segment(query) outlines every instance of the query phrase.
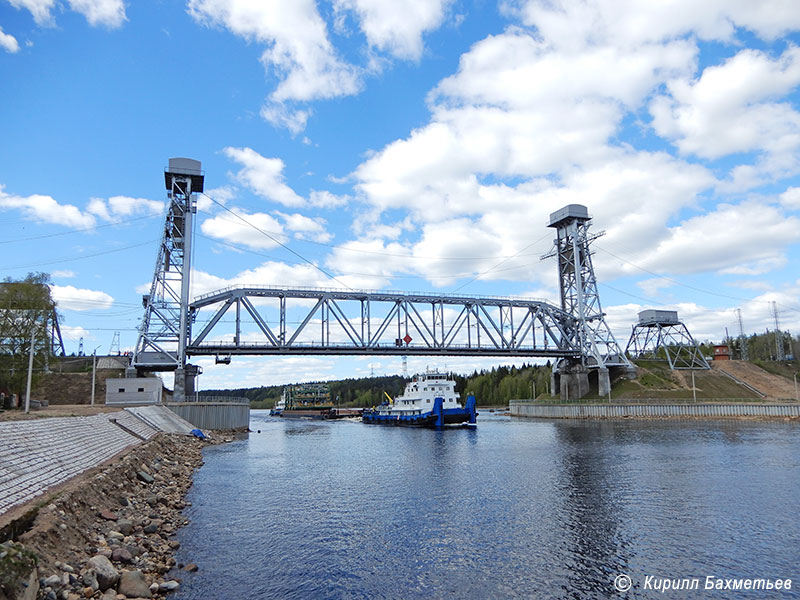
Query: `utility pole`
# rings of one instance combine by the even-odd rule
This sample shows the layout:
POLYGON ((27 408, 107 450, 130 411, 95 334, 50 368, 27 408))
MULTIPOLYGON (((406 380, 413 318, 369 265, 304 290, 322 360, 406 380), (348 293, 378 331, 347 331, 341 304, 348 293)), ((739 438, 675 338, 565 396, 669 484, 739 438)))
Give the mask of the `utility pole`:
POLYGON ((695 377, 695 373, 693 369, 691 372, 692 376, 692 382, 693 400, 695 404, 697 402, 696 395, 695 377))
POLYGON ((800 401, 800 395, 798 394, 798 390, 797 373, 795 373, 793 377, 794 379, 794 383, 795 391, 796 401, 800 401))
POLYGON ((31 337, 29 353, 29 357, 26 392, 25 403, 25 414, 28 414, 30 410, 30 398, 32 379, 32 373, 34 353, 35 335, 35 324, 31 331, 31 337))
POLYGON ((93 407, 95 403, 95 391, 96 369, 96 348, 92 355, 93 359, 92 364, 92 368, 91 391, 91 400, 90 405, 93 407))

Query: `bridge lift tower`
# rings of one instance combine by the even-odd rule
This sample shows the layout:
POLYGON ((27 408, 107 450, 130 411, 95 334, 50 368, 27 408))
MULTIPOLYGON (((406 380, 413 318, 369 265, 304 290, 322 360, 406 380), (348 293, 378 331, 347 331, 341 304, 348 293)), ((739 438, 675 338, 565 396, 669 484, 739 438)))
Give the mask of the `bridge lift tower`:
POLYGON ((635 368, 622 351, 605 320, 601 305, 591 258, 590 243, 605 232, 589 235, 588 230, 591 224, 587 207, 579 204, 571 204, 551 214, 548 226, 556 229, 557 233, 553 250, 541 259, 557 256, 561 304, 561 309, 575 316, 577 323, 573 335, 577 336, 574 344, 581 349, 580 357, 563 359, 558 362, 553 370, 551 392, 554 396, 559 389, 562 398, 581 398, 589 392, 589 373, 596 370, 599 396, 604 396, 609 393, 611 384, 610 369, 621 371, 628 376, 635 377, 635 368))
POLYGON ((186 362, 186 348, 190 334, 190 325, 188 312, 193 230, 193 217, 196 212, 196 193, 203 191, 204 177, 200 161, 186 158, 171 158, 165 173, 165 183, 169 205, 150 292, 143 296, 144 315, 140 327, 132 365, 140 376, 145 372, 162 371, 175 371, 173 399, 181 402, 194 392, 194 382, 199 368, 186 362))

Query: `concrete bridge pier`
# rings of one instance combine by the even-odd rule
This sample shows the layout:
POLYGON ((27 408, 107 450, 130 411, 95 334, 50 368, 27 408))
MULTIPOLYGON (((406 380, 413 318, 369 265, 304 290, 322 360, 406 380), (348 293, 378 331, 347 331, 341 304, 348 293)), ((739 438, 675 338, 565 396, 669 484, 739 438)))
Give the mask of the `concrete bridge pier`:
POLYGON ((584 366, 579 363, 568 362, 564 361, 552 374, 551 391, 559 390, 559 395, 562 400, 569 400, 582 398, 590 392, 589 374, 589 370, 584 366))
POLYGON ((611 390, 611 384, 610 373, 608 368, 597 368, 598 386, 598 395, 601 397, 605 397, 609 395, 611 390))
POLYGON ((180 367, 175 370, 174 381, 173 402, 182 402, 194 396, 196 388, 196 379, 200 372, 200 368, 195 365, 188 364, 183 368, 180 367))

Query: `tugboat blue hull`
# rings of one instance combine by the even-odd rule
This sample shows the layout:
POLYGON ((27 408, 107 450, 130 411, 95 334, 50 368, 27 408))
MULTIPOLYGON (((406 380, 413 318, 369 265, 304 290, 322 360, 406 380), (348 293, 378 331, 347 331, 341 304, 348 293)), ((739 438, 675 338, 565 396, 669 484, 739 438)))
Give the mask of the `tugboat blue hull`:
POLYGON ((362 422, 369 424, 415 427, 442 427, 446 425, 465 424, 475 424, 477 415, 475 396, 469 396, 464 408, 443 409, 443 399, 437 397, 434 402, 433 409, 429 412, 414 415, 394 414, 382 414, 377 410, 364 410, 362 417, 362 422))

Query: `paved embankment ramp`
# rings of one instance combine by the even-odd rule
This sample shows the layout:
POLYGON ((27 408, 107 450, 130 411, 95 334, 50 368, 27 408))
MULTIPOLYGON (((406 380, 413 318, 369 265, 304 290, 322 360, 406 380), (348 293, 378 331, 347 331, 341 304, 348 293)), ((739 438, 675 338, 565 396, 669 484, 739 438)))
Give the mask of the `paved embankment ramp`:
POLYGON ((721 404, 717 403, 653 404, 548 404, 511 400, 509 409, 512 416, 535 418, 607 419, 623 418, 729 418, 750 417, 773 418, 800 418, 800 404, 754 403, 739 403, 721 404))
POLYGON ((161 430, 170 432, 179 429, 182 434, 189 431, 194 427, 164 407, 149 407, 149 419, 141 418, 129 410, 83 417, 61 417, 0 423, 0 515, 15 506, 22 504, 81 473, 100 464, 126 449, 149 439, 161 430))
POLYGON ((714 361, 711 365, 713 371, 721 371, 751 388, 755 388, 762 395, 768 398, 779 399, 795 399, 795 389, 792 380, 768 372, 757 365, 746 361, 714 361))

